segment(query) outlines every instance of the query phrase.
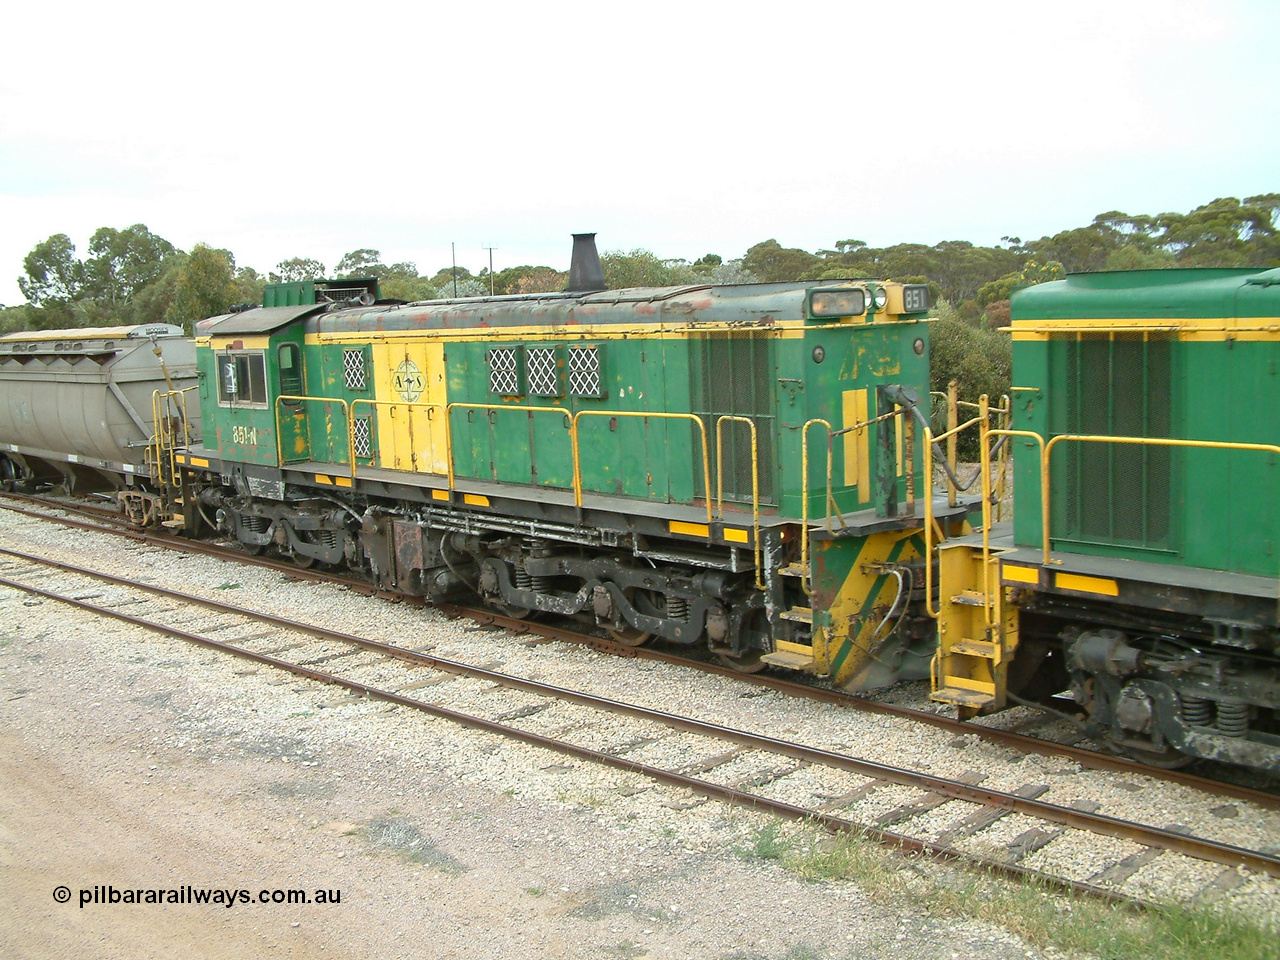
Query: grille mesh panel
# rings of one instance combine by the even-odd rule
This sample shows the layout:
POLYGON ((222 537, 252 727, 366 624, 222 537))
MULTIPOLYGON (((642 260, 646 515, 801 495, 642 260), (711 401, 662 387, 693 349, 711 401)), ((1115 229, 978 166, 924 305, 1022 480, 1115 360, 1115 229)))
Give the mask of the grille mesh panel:
POLYGON ((496 347, 489 351, 490 373, 490 392, 506 396, 514 396, 519 394, 518 358, 516 347, 496 347))
POLYGON ((559 372, 557 366, 557 351, 555 347, 528 347, 527 352, 527 371, 529 387, 529 393, 536 396, 557 397, 561 395, 559 372))
POLYGON ((569 392, 572 396, 585 397, 600 397, 602 392, 601 362, 598 348, 594 346, 574 346, 568 350, 568 374, 569 392))
MULTIPOLYGON (((1061 443, 1054 453, 1054 489, 1064 494, 1054 507, 1054 539, 1167 549, 1173 549, 1171 514, 1178 463, 1177 451, 1167 447, 1089 442, 1061 443)), ((1077 340, 1054 343, 1051 367, 1062 372, 1063 383, 1054 386, 1065 401, 1054 409, 1052 433, 1165 438, 1173 436, 1171 339, 1164 335, 1118 334, 1113 335, 1086 335, 1077 340)))
POLYGON ((352 420, 352 438, 355 455, 360 458, 371 458, 373 454, 371 417, 359 417, 352 420))
POLYGON ((355 391, 367 389, 367 376, 366 365, 363 350, 344 350, 343 357, 344 382, 346 389, 355 391))
MULTIPOLYGON (((772 391, 773 375, 772 345, 770 339, 750 334, 730 334, 691 341, 690 378, 694 388, 694 412, 704 418, 713 470, 715 463, 715 423, 720 415, 748 416, 755 425, 757 434, 760 496, 761 503, 774 504, 773 444, 774 424, 772 391)), ((750 503, 752 498, 752 465, 750 430, 744 423, 726 422, 723 426, 723 487, 726 500, 750 503)), ((701 464, 700 442, 695 430, 693 463, 701 464)), ((701 471, 694 471, 700 487, 701 471)))

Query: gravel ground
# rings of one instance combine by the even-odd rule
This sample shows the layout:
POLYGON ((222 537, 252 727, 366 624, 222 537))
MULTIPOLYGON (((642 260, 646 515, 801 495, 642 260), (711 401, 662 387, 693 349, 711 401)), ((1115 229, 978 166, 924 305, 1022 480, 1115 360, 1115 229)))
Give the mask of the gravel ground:
MULTIPOLYGON (((0 955, 20 957, 239 956, 604 957, 1035 957, 1043 955, 997 927, 876 907, 850 882, 810 884, 741 851, 768 819, 649 782, 337 690, 0 589, 0 896, 0 955), (124 905, 77 906, 79 891, 95 886, 341 889, 341 904, 124 905), (73 890, 68 905, 51 897, 58 883, 73 890)), ((1219 802, 1185 789, 1081 769, 1060 759, 1032 757, 888 718, 856 715, 678 667, 619 659, 562 643, 538 643, 252 568, 76 533, 0 511, 0 546, 44 551, 186 589, 516 674, 950 776, 981 771, 984 785, 1009 790, 1031 783, 1051 783, 1050 799, 1138 811, 1239 843, 1280 835, 1276 816, 1238 803, 1226 817, 1219 802)), ((636 721, 585 726, 580 709, 557 705, 517 721, 525 727, 601 746, 663 736, 628 755, 651 763, 691 763, 727 748, 636 721)), ((1133 892, 1195 891, 1217 878, 1228 896, 1274 918, 1280 901, 1274 880, 1249 876, 1222 883, 1222 870, 1165 854, 1130 877, 1133 892)), ((421 692, 446 704, 496 717, 540 699, 472 680, 448 679, 421 692)), ((1116 840, 1087 845, 1064 837, 1032 855, 1083 877, 1095 876, 1134 851, 1116 840)), ((810 769, 764 788, 782 799, 842 796, 867 782, 854 775, 810 769)), ((919 798, 919 792, 883 787, 859 801, 847 815, 870 817, 919 798)), ((374 665, 356 674, 365 682, 393 686, 422 681, 423 673, 403 665, 349 658, 374 665)), ((948 805, 911 823, 921 833, 942 832, 973 809, 948 805)), ((761 767, 744 756, 713 771, 721 783, 756 775, 761 767)), ((970 844, 1007 842, 1028 827, 1011 816, 970 844)), ((300 659, 341 652, 340 645, 311 642, 286 654, 300 659)), ((99 604, 123 593, 98 585, 99 604)))

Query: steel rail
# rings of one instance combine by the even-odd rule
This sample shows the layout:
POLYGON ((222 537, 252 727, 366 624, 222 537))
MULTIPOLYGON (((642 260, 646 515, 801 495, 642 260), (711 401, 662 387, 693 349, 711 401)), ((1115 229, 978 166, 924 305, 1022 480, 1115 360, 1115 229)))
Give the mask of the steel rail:
POLYGON ((914 721, 963 736, 970 735, 1029 753, 1064 757, 1093 769, 1138 775, 1195 789, 1210 795, 1250 802, 1267 809, 1280 810, 1280 795, 1249 787, 1195 775, 1181 770, 1154 767, 1129 759, 996 728, 899 705, 879 702, 827 687, 754 674, 650 648, 632 647, 549 625, 510 618, 489 610, 474 609, 447 603, 436 607, 447 615, 496 625, 518 634, 536 634, 549 639, 588 645, 595 649, 621 656, 696 668, 706 673, 736 680, 743 683, 853 710, 914 721))
MULTIPOLYGON (((871 779, 911 787, 954 799, 1020 814, 1094 833, 1170 850, 1199 859, 1248 868, 1280 877, 1280 857, 1105 815, 1083 811, 998 790, 985 789, 945 778, 834 752, 522 678, 398 647, 390 644, 158 586, 134 583, 126 578, 2 548, 0 554, 214 610, 375 651, 394 658, 613 713, 631 717, 790 758, 852 772, 871 779)), ((154 622, 76 600, 87 610, 146 626, 154 622)), ((66 601, 64 597, 0 576, 1 584, 66 601)), ((243 649, 226 644, 228 650, 243 649)))
POLYGON ((641 775, 667 785, 688 789, 693 793, 741 807, 765 811, 789 819, 813 822, 834 833, 848 833, 867 837, 882 845, 943 860, 962 862, 1011 879, 1032 880, 1052 888, 1140 908, 1153 906, 1146 901, 1081 881, 1058 877, 1025 867, 986 858, 945 845, 933 843, 754 794, 734 788, 517 728, 501 722, 478 717, 231 644, 176 627, 80 600, 0 576, 0 585, 173 637, 326 684, 337 686, 365 697, 410 708, 472 728, 616 769, 641 775))
MULTIPOLYGON (((918 722, 963 736, 972 735, 1024 752, 1065 757, 1089 768, 1138 775, 1199 790, 1207 794, 1254 803, 1267 809, 1280 810, 1280 795, 1177 770, 1148 766, 1133 760, 953 718, 900 705, 883 703, 824 687, 744 672, 652 648, 633 647, 565 628, 507 617, 490 610, 443 603, 433 605, 448 617, 466 617, 478 623, 497 625, 515 634, 540 636, 548 640, 584 645, 615 655, 689 667, 736 681, 850 709, 918 722)), ((119 531, 67 517, 57 517, 3 503, 5 508, 24 515, 96 532, 112 533, 171 549, 262 567, 297 579, 337 584, 364 595, 424 606, 432 605, 420 598, 388 593, 367 582, 247 554, 235 549, 169 535, 144 532, 127 525, 119 531)), ((38 498, 14 494, 1 495, 40 502, 38 498)), ((75 510, 74 506, 56 503, 56 509, 75 510)))

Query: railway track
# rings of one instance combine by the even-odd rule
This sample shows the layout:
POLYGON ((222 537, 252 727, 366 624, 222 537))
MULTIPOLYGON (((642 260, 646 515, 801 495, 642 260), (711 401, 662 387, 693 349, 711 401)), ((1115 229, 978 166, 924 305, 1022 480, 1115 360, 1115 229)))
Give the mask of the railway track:
MULTIPOLYGON (((656 647, 635 647, 552 623, 534 622, 507 617, 491 610, 450 603, 436 606, 448 616, 469 619, 479 624, 499 627, 519 635, 580 644, 617 656, 688 666, 741 683, 833 705, 843 709, 898 718, 940 729, 961 737, 975 737, 1025 753, 1061 757, 1091 769, 1135 774, 1280 811, 1280 793, 1184 770, 1145 766, 1128 758, 1093 750, 1059 739, 1049 739, 985 724, 981 719, 964 722, 927 710, 851 695, 837 689, 760 674, 751 674, 656 647)), ((257 566, 303 580, 343 585, 355 592, 396 602, 427 606, 423 600, 378 591, 367 582, 337 573, 297 566, 290 562, 266 556, 252 556, 234 547, 139 529, 114 511, 77 502, 53 501, 31 495, 2 494, 0 506, 17 513, 89 531, 114 534, 169 549, 257 566), (74 515, 69 517, 46 512, 52 509, 74 515), (15 504, 24 502, 40 509, 26 509, 15 504)), ((1228 776, 1232 771, 1219 767, 1215 773, 1228 776)))
POLYGON ((1191 857, 1223 867, 1210 886, 1226 889, 1243 869, 1280 877, 1280 857, 1271 851, 1248 849, 1217 839, 1045 799, 1051 788, 1043 783, 1012 791, 983 788, 981 773, 950 779, 561 687, 298 621, 28 553, 0 550, 0 585, 165 634, 346 690, 352 697, 378 699, 722 801, 817 823, 835 832, 857 832, 891 846, 936 857, 965 860, 997 873, 1034 878, 1056 886, 1124 902, 1135 899, 1121 889, 1127 880, 1157 861, 1191 857), (1132 852, 1084 878, 1049 873, 1021 862, 1051 845, 1088 843, 1090 837, 1106 837, 1133 847, 1132 852), (503 695, 481 698, 484 710, 460 710, 459 702, 475 702, 477 686, 503 695), (1024 824, 1010 843, 989 841, 1015 821, 1024 824))

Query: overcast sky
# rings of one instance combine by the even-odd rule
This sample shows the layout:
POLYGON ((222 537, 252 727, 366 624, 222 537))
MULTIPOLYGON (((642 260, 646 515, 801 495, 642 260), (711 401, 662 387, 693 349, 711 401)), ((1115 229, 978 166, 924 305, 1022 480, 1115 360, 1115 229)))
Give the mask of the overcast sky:
POLYGON ((478 271, 493 244, 495 269, 528 262, 567 268, 571 232, 597 231, 601 250, 647 247, 663 257, 737 256, 763 238, 815 251, 851 237, 876 245, 961 239, 988 245, 1008 234, 1030 239, 1088 223, 1097 213, 1185 211, 1216 198, 1280 191, 1276 40, 1280 33, 1280 2, 1265 0, 1066 2, 863 2, 711 3, 424 2, 88 3, 7 5, 0 21, 0 304, 22 302, 15 282, 24 254, 50 234, 67 233, 83 253, 95 228, 142 223, 185 250, 203 240, 262 272, 295 255, 333 264, 349 249, 377 247, 386 262, 411 260, 426 274, 448 264, 452 240, 461 265, 478 271))

